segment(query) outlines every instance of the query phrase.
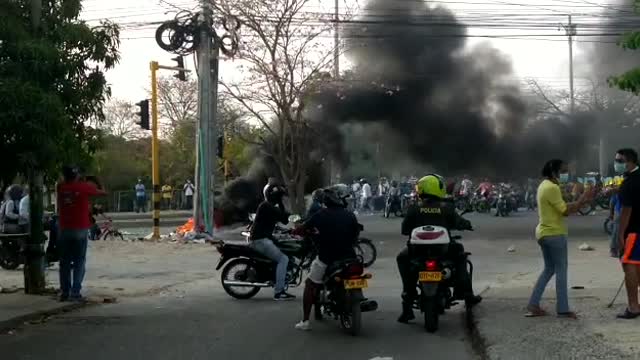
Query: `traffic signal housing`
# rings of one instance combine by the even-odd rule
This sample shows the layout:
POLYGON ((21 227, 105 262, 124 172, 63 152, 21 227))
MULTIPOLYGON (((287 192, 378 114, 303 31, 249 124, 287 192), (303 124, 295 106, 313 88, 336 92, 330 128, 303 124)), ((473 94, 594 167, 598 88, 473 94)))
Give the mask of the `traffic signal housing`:
POLYGON ((149 118, 150 120, 149 107, 149 100, 145 99, 135 104, 139 107, 139 111, 136 113, 139 117, 139 120, 135 122, 141 127, 141 128, 146 130, 150 130, 150 123, 149 118))
MULTIPOLYGON (((182 56, 178 56, 174 58, 171 59, 177 63, 177 67, 182 69, 186 68, 184 66, 184 60, 182 56)), ((178 73, 173 76, 177 78, 181 81, 187 81, 186 76, 186 72, 183 70, 178 70, 178 73)))

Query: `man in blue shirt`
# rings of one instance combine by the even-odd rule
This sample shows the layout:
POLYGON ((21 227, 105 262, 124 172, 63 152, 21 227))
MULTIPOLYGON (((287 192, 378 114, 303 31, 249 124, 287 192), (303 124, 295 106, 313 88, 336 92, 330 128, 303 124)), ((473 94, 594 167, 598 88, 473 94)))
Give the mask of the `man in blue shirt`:
POLYGON ((142 179, 138 179, 138 183, 135 185, 136 203, 136 212, 146 212, 146 190, 144 184, 142 183, 142 179))

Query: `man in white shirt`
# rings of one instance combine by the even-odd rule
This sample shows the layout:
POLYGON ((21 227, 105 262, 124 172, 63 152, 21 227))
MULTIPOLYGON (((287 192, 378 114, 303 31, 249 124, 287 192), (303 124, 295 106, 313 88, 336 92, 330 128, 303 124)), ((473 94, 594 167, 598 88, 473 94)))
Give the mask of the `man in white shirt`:
POLYGON ((362 180, 363 184, 362 185, 362 198, 361 200, 362 204, 361 209, 364 210, 366 206, 366 208, 371 211, 370 201, 372 196, 372 190, 370 185, 366 180, 362 180))
POLYGON ((263 191, 263 196, 266 201, 267 196, 267 192, 269 188, 277 184, 277 179, 274 177, 269 177, 268 180, 267 184, 264 186, 263 191))
POLYGON ((29 191, 28 187, 25 187, 24 191, 24 195, 19 203, 19 216, 18 223, 22 233, 29 233, 30 210, 29 191))
POLYGON ((193 208, 193 197, 195 188, 191 181, 192 180, 187 180, 183 188, 184 194, 186 199, 185 204, 187 209, 190 210, 193 208))

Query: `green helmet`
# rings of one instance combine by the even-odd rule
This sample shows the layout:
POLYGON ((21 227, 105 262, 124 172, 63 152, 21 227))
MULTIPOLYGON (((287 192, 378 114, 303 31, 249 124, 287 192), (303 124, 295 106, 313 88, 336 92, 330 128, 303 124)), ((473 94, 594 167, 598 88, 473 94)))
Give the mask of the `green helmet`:
POLYGON ((446 189, 444 184, 444 180, 441 176, 434 174, 430 174, 423 177, 417 182, 416 187, 416 191, 419 196, 423 196, 427 195, 439 198, 446 198, 446 189))

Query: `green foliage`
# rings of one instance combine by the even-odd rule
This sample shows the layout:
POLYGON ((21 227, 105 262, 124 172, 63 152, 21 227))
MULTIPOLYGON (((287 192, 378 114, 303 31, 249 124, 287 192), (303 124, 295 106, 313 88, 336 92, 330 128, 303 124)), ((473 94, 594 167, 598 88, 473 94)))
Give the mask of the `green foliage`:
POLYGON ((86 125, 92 121, 100 121, 105 118, 101 108, 110 93, 103 71, 112 67, 118 62, 119 28, 115 25, 106 21, 97 27, 91 27, 77 18, 81 9, 80 1, 43 0, 41 24, 37 31, 32 30, 30 2, 25 0, 0 1, 0 80, 0 153, 4 154, 0 180, 5 181, 19 174, 27 174, 33 170, 42 171, 54 178, 60 164, 66 162, 87 163, 100 144, 100 132, 86 125))
MULTIPOLYGON (((613 76, 608 79, 609 84, 622 90, 625 91, 631 92, 637 95, 640 93, 640 68, 636 68, 630 70, 623 74, 617 76, 613 76)), ((634 31, 625 35, 618 43, 619 46, 627 50, 637 50, 640 46, 640 31, 634 31)), ((636 0, 635 5, 636 8, 640 7, 640 1, 636 0)))

